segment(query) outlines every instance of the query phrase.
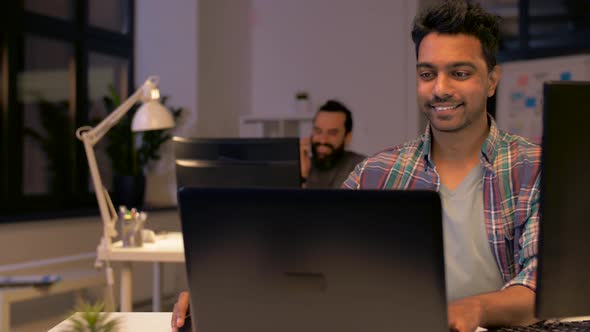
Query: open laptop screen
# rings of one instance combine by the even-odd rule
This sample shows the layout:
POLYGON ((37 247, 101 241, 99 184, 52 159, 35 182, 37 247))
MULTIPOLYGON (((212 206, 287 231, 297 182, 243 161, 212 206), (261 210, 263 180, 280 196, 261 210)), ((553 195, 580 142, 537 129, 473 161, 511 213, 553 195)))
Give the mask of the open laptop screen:
POLYGON ((448 331, 446 309, 440 200, 437 193, 422 191, 311 190, 289 189, 205 189, 183 188, 178 191, 192 313, 199 332, 252 331, 261 332, 344 331, 448 331))

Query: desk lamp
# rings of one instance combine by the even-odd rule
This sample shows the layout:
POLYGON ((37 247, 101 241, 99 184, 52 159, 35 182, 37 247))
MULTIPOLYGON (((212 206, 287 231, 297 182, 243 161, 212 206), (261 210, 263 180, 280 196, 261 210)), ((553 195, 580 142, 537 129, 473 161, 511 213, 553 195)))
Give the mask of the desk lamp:
MULTIPOLYGON (((85 126, 78 128, 76 132, 76 137, 83 142, 90 172, 103 224, 103 235, 98 249, 108 250, 112 243, 112 238, 117 236, 116 225, 118 217, 109 195, 101 180, 94 151, 94 147, 108 131, 120 121, 136 102, 144 102, 135 114, 132 120, 131 131, 137 132, 172 128, 175 124, 171 113, 159 102, 160 96, 158 88, 159 78, 151 75, 140 88, 135 91, 132 95, 95 127, 85 126)), ((107 282, 112 291, 113 278, 112 271, 107 261, 107 282)))

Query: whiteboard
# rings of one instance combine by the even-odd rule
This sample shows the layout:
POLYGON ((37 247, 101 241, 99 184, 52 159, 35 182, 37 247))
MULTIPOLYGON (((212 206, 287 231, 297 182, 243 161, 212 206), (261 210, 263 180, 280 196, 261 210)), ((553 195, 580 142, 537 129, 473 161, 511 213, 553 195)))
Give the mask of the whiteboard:
POLYGON ((496 108, 496 118, 499 129, 522 136, 540 145, 542 135, 543 123, 543 104, 542 100, 543 82, 553 80, 590 80, 590 55, 577 55, 501 63, 501 77, 498 89, 496 108))

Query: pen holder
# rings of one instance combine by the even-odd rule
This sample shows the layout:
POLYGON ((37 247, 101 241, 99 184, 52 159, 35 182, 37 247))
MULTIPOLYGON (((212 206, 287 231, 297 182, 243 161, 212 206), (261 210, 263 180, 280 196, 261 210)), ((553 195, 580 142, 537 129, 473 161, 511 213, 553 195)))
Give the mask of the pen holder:
POLYGON ((147 218, 147 214, 144 212, 139 212, 135 209, 128 210, 125 206, 120 206, 119 211, 119 217, 120 231, 122 243, 123 247, 139 247, 143 246, 143 234, 144 224, 147 218))
POLYGON ((143 244, 143 239, 142 235, 143 229, 143 221, 136 219, 129 220, 122 220, 122 230, 121 234, 123 247, 141 247, 143 244))

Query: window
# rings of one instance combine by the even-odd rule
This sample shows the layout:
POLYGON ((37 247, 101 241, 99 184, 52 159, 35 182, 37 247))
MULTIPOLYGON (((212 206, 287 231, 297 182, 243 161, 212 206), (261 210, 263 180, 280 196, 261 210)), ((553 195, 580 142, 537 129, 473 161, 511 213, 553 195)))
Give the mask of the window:
POLYGON ((70 20, 74 19, 74 7, 73 0, 53 0, 49 1, 45 0, 24 0, 24 9, 28 12, 47 16, 65 20, 70 20))
POLYGON ((127 23, 129 16, 128 10, 129 8, 122 0, 88 0, 89 8, 89 21, 90 25, 96 27, 116 32, 123 33, 128 32, 129 25, 127 23))
MULTIPOLYGON (((89 55, 89 76, 88 95, 89 99, 88 110, 90 119, 99 118, 104 118, 108 113, 105 107, 102 99, 105 94, 105 87, 111 86, 121 95, 128 95, 127 90, 129 79, 129 60, 97 52, 91 52, 89 55)), ((114 175, 111 169, 105 150, 108 137, 104 137, 95 147, 95 152, 100 173, 104 186, 110 191, 113 187, 111 181, 114 175)), ((92 180, 89 177, 88 188, 93 190, 92 180)))
POLYGON ((21 114, 23 130, 22 163, 22 194, 27 195, 57 194, 61 192, 73 192, 71 175, 70 170, 72 162, 73 142, 66 133, 71 132, 75 113, 72 108, 71 97, 75 91, 74 87, 69 82, 75 79, 75 71, 74 50, 71 44, 63 41, 45 38, 32 34, 25 34, 24 40, 23 65, 17 76, 17 100, 21 110, 21 114))
MULTIPOLYGON (((546 57, 550 57, 590 52, 590 39, 586 37, 590 34, 590 0, 481 0, 480 2, 484 8, 498 15, 502 18, 500 29, 501 38, 498 56, 498 62, 522 60, 546 57)), ((496 103, 496 95, 488 100, 487 111, 495 117, 496 103)))
MULTIPOLYGON (((86 157, 82 145, 75 137, 76 128, 90 123, 92 119, 106 115, 101 96, 108 95, 110 85, 124 97, 133 85, 133 16, 134 0, 30 0, 16 1, 0 0, 0 116, 0 220, 13 220, 28 217, 69 215, 96 211, 96 203, 88 173, 86 157)), ((109 164, 98 146, 97 152, 105 185, 110 186, 109 164)))
POLYGON ((504 61, 565 55, 586 52, 590 52, 590 41, 587 37, 590 33, 590 0, 482 0, 482 5, 489 10, 497 14, 503 18, 501 29, 502 41, 500 46, 499 61, 504 61))

